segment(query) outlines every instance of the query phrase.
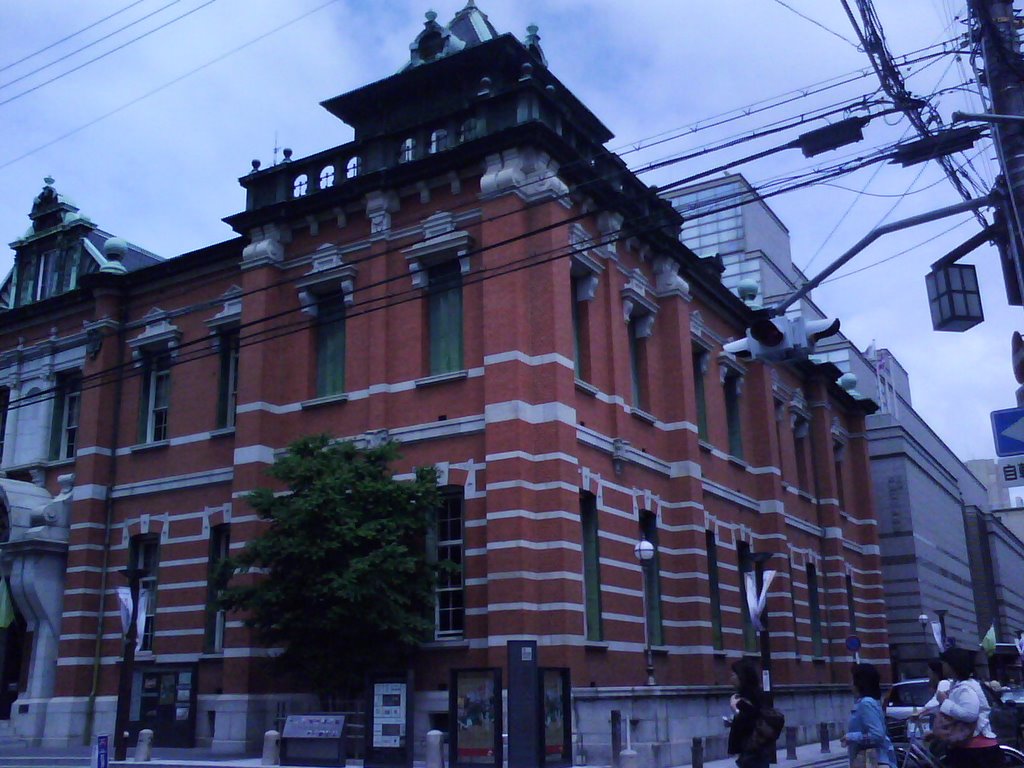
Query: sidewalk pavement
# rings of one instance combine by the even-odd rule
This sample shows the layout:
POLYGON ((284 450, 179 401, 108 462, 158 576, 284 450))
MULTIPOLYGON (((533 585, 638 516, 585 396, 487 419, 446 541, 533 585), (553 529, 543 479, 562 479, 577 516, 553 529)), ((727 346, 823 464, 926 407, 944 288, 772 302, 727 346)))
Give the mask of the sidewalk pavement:
MULTIPOLYGON (((111 768, 259 768, 262 764, 260 756, 227 756, 207 750, 155 748, 150 762, 138 762, 131 759, 133 750, 129 750, 129 759, 123 762, 110 761, 111 768)), ((0 745, 0 766, 12 765, 11 758, 29 758, 34 766, 89 766, 90 749, 84 747, 70 748, 59 750, 39 750, 28 747, 9 745, 0 745)), ((777 768, 829 768, 847 765, 846 751, 836 741, 832 741, 830 753, 822 754, 818 743, 798 746, 796 760, 785 760, 785 749, 779 749, 777 768)), ((734 757, 704 762, 704 768, 736 768, 734 757)), ((361 761, 352 761, 349 765, 361 765, 361 761)), ((423 763, 417 761, 416 768, 423 768, 423 763)), ((592 766, 588 768, 607 768, 592 766)))

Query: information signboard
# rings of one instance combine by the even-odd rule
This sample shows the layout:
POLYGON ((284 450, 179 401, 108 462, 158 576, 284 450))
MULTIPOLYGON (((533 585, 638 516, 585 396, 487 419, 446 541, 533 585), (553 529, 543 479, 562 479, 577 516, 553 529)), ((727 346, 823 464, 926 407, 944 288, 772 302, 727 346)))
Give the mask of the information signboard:
POLYGON ((401 767, 411 768, 413 761, 413 713, 411 705, 411 695, 415 688, 411 672, 403 676, 371 676, 367 681, 367 718, 364 731, 364 765, 370 768, 401 767))

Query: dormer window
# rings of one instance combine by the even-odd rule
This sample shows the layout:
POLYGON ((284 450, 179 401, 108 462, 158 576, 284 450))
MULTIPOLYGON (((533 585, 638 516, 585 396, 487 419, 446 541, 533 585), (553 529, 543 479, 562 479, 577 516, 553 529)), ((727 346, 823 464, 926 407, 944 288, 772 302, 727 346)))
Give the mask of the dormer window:
POLYGON ((322 169, 319 180, 319 184, 321 189, 331 188, 334 184, 335 178, 335 167, 332 165, 328 165, 322 169))
POLYGON ((358 156, 354 156, 349 159, 346 165, 346 178, 354 178, 360 174, 361 170, 361 161, 358 156))
POLYGON ((415 153, 415 140, 410 137, 402 141, 399 152, 399 162, 402 163, 410 162, 414 159, 415 153))
POLYGON ((448 147, 448 132, 444 129, 439 129, 432 132, 430 142, 429 152, 432 154, 446 150, 448 147))
POLYGON ((56 294, 60 280, 59 259, 59 253, 56 249, 44 253, 40 256, 35 289, 35 300, 41 300, 56 294))
POLYGON ((478 121, 474 118, 469 118, 460 125, 459 132, 459 143, 463 143, 477 138, 479 134, 478 121))
POLYGON ((306 195, 308 187, 308 178, 306 174, 301 174, 296 177, 293 183, 293 197, 296 198, 306 195))

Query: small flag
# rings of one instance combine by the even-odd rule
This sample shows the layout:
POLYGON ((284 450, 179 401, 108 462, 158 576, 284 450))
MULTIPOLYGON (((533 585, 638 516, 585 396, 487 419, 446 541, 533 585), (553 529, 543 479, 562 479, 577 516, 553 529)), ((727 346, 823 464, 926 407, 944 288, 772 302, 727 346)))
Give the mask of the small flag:
POLYGON ((0 628, 6 629, 14 621, 14 610, 6 580, 0 575, 0 628))
POLYGON ((997 641, 995 628, 993 623, 982 639, 980 644, 982 648, 988 656, 992 656, 995 653, 997 641))

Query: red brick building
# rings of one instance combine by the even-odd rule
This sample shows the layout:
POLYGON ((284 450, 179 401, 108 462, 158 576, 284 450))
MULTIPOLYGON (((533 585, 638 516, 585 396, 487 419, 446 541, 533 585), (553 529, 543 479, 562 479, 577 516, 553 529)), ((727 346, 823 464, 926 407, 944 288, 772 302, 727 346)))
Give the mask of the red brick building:
POLYGON ((612 135, 549 71, 534 27, 523 43, 496 30, 472 1, 445 27, 430 14, 404 71, 322 104, 356 129, 354 142, 247 174, 245 211, 226 218, 239 238, 162 261, 97 229, 48 184, 36 202, 30 235, 14 243, 17 266, 5 285, 0 370, 5 399, 2 489, 11 526, 3 560, 20 616, 7 633, 5 679, 20 691, 9 715, 14 730, 44 745, 79 744, 84 732, 111 730, 121 642, 117 571, 130 561, 150 567, 132 707, 134 725, 156 724, 159 737, 231 751, 255 746, 285 705, 295 711, 309 700, 266 673, 268 654, 239 620, 211 609, 211 566, 262 530, 245 499, 277 452, 299 435, 325 431, 341 439, 401 441, 405 467, 435 463, 448 496, 437 546, 463 564, 462 576, 439 586, 436 639, 423 646, 416 669, 417 739, 446 709, 449 668, 503 666, 508 639, 537 639, 543 665, 571 667, 578 748, 592 761, 608 753, 607 709, 629 709, 637 721, 633 742, 663 765, 685 762, 691 735, 719 734, 730 663, 758 647, 739 588, 757 553, 771 553, 766 567, 779 571, 768 604, 777 697, 799 726, 842 717, 850 657, 843 642, 855 630, 866 661, 889 663, 863 421, 875 404, 839 386, 831 364, 742 362, 721 349, 748 326, 752 310, 722 285, 715 259, 701 259, 678 240, 681 217, 603 146, 612 135), (640 537, 657 544, 645 577, 632 551, 640 537), (652 646, 654 686, 645 686, 647 641, 652 646))

